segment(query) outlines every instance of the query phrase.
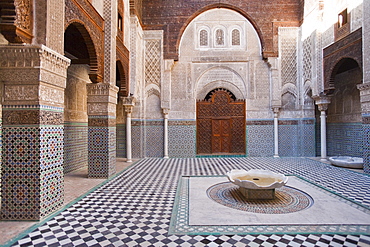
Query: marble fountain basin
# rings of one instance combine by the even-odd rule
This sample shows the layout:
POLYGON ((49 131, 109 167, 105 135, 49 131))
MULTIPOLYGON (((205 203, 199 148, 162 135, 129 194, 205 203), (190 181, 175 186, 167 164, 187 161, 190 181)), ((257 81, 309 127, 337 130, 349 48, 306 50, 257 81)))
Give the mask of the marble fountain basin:
POLYGON ((246 199, 275 199, 275 189, 283 186, 288 182, 288 177, 282 174, 277 173, 267 170, 252 169, 248 171, 244 170, 232 170, 227 173, 228 180, 239 187, 239 190, 246 199))
POLYGON ((354 168, 359 169, 363 168, 363 158, 347 156, 332 156, 334 157, 329 157, 329 161, 330 161, 332 165, 349 168, 354 168))

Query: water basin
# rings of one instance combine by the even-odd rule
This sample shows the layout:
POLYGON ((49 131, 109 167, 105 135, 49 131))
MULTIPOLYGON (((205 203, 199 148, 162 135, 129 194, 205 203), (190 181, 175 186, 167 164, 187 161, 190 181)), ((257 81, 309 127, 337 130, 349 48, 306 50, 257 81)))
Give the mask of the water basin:
POLYGON ((358 157, 344 156, 332 156, 334 157, 329 157, 329 161, 330 161, 332 165, 348 168, 354 168, 359 169, 363 168, 363 158, 358 157))
POLYGON ((266 170, 253 169, 248 171, 244 170, 232 170, 229 172, 227 174, 229 181, 241 187, 249 189, 272 189, 279 188, 283 186, 287 183, 288 179, 285 175, 266 170))

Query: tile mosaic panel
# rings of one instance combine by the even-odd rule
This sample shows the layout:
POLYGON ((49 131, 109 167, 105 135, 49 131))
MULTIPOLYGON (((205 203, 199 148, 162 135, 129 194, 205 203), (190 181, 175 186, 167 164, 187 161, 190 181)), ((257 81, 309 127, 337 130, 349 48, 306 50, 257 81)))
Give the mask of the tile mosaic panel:
POLYGON ((43 217, 53 212, 61 206, 63 205, 64 195, 64 185, 63 162, 63 154, 64 152, 63 147, 64 143, 63 134, 63 126, 48 126, 40 128, 40 169, 41 167, 40 176, 40 201, 41 205, 40 210, 40 216, 43 217))
POLYGON ((125 158, 126 156, 126 124, 117 124, 116 131, 117 131, 116 136, 116 143, 117 151, 116 149, 117 155, 117 157, 120 157, 125 158))
POLYGON ((107 178, 115 174, 116 134, 116 127, 89 127, 88 130, 88 176, 91 178, 107 178))
POLYGON ((274 152, 274 129, 273 125, 247 125, 246 133, 247 145, 247 156, 256 157, 264 157, 273 156, 274 152))
POLYGON ((284 157, 312 157, 316 156, 315 149, 315 129, 314 124, 305 124, 301 121, 298 121, 296 125, 279 125, 279 156, 284 157))
POLYGON ((146 146, 145 151, 146 153, 146 157, 163 157, 164 153, 164 130, 163 123, 162 121, 162 126, 149 126, 147 125, 151 123, 150 122, 145 126, 146 142, 146 146))
POLYGON ((192 157, 196 156, 196 125, 174 125, 170 124, 168 130, 168 139, 169 145, 168 147, 169 157, 185 158, 192 157))
POLYGON ((327 152, 328 156, 345 155, 351 156, 362 157, 363 155, 363 132, 362 123, 327 123, 327 152))
POLYGON ((363 152, 364 164, 364 168, 363 168, 365 173, 370 173, 370 124, 364 124, 362 125, 363 131, 363 152))
POLYGON ((297 134, 298 132, 297 130, 298 126, 296 125, 279 125, 279 156, 284 157, 293 157, 298 156, 299 149, 298 146, 298 138, 297 134))
POLYGON ((145 136, 143 122, 141 121, 132 121, 132 125, 131 129, 132 131, 131 135, 132 139, 131 141, 132 145, 132 157, 135 158, 140 158, 144 157, 144 138, 145 136))
POLYGON ((2 175, 3 192, 1 214, 1 219, 24 220, 37 220, 52 212, 63 204, 64 187, 63 172, 63 126, 19 127, 9 127, 7 126, 3 128, 3 141, 4 145, 2 175))
POLYGON ((313 123, 311 124, 301 124, 298 128, 298 132, 300 139, 300 145, 301 149, 299 157, 315 157, 316 155, 316 151, 315 147, 316 141, 315 128, 315 124, 313 123))
POLYGON ((74 170, 76 170, 87 166, 88 162, 88 129, 87 124, 75 123, 69 123, 64 125, 64 173, 68 173, 74 170))

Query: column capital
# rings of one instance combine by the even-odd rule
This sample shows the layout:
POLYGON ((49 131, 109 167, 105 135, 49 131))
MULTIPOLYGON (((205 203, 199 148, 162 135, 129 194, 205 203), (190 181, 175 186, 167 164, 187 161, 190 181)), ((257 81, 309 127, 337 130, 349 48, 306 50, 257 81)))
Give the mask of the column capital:
POLYGON ((127 97, 123 97, 122 100, 122 105, 124 106, 126 114, 127 113, 132 113, 133 109, 133 108, 135 105, 136 100, 135 97, 131 96, 127 97))
POLYGON ((169 115, 170 109, 168 108, 162 108, 163 113, 165 118, 168 118, 168 113, 169 115))
POLYGON ((329 95, 325 95, 321 94, 323 95, 317 95, 312 97, 315 101, 315 103, 320 111, 326 111, 328 108, 328 106, 331 102, 331 96, 329 95))

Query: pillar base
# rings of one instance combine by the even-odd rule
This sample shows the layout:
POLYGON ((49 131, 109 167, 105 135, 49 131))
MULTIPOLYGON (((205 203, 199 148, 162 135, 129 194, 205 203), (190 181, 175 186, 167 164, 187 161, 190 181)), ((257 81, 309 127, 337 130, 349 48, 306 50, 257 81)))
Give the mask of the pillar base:
POLYGON ((275 199, 275 189, 248 189, 241 187, 240 186, 239 190, 245 198, 247 200, 270 200, 275 199))

